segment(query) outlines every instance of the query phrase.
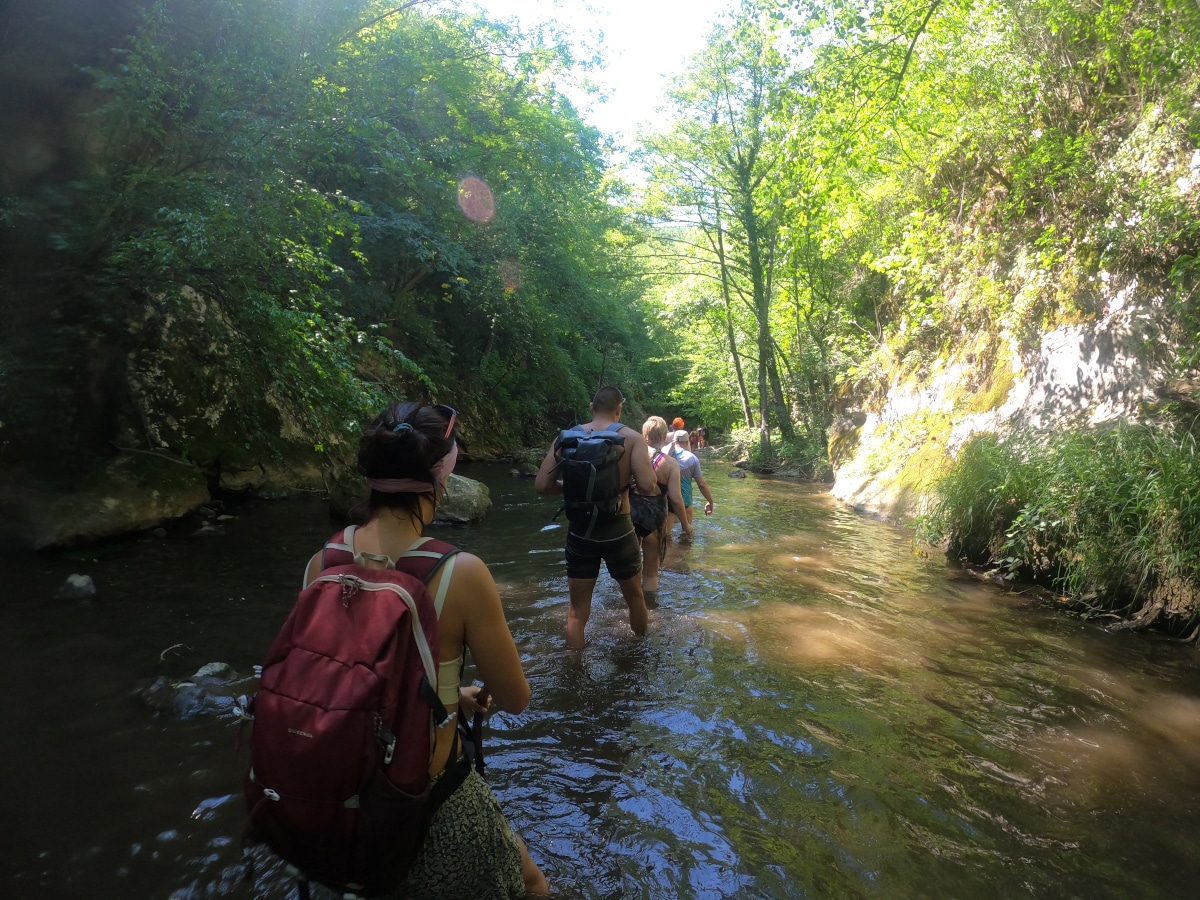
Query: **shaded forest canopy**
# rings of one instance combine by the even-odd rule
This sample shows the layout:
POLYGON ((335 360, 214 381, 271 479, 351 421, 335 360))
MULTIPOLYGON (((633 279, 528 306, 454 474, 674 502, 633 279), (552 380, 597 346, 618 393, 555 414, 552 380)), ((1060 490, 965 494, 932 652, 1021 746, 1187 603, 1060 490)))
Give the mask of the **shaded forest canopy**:
MULTIPOLYGON (((168 2, 127 8, 128 38, 114 24, 109 34, 67 42, 60 68, 40 77, 55 103, 22 110, 22 139, 6 146, 4 193, 4 452, 17 455, 52 422, 50 452, 109 453, 113 445, 169 450, 202 461, 226 447, 290 439, 316 444, 338 439, 366 411, 399 394, 452 398, 484 447, 512 446, 541 435, 547 417, 567 421, 579 413, 600 378, 637 385, 654 375, 654 349, 636 301, 641 286, 624 250, 636 235, 606 182, 601 140, 553 86, 572 61, 562 46, 543 38, 527 39, 468 16, 358 2, 168 2)), ((8 11, 6 38, 6 79, 32 80, 39 48, 61 19, 36 4, 20 4, 8 11)))
MULTIPOLYGON (((896 379, 920 379, 954 354, 978 365, 981 403, 998 406, 1015 364, 1050 327, 1100 318, 1113 294, 1134 290, 1159 313, 1163 331, 1146 347, 1170 374, 1145 424, 1170 440, 1114 441, 1113 446, 1188 448, 1197 407, 1197 252, 1200 245, 1200 8, 1194 0, 923 0, 742 3, 724 19, 667 93, 668 124, 638 140, 633 179, 612 168, 609 140, 589 126, 559 87, 581 77, 570 40, 550 27, 529 33, 439 4, 333 0, 107 2, 14 0, 0 15, 3 132, 0 136, 0 461, 68 470, 126 447, 219 467, 225 459, 352 443, 356 421, 394 395, 430 397, 459 407, 468 446, 484 454, 541 442, 553 427, 579 418, 599 383, 619 383, 632 401, 631 416, 668 411, 740 436, 761 464, 790 460, 818 478, 831 473, 830 430, 839 417, 877 408, 896 379)), ((951 541, 1054 579, 1072 555, 1058 515, 1052 553, 1042 532, 1009 535, 1014 523, 1043 522, 1009 496, 984 535, 970 509, 944 512, 951 541)), ((1070 571, 1079 592, 1141 592, 1157 582, 1184 611, 1200 566, 1156 557, 1130 584, 1070 571)), ((1194 511, 1174 500, 1146 514, 1168 522, 1154 546, 1199 545, 1194 511)), ((1131 461, 1129 484, 1148 477, 1131 461)))

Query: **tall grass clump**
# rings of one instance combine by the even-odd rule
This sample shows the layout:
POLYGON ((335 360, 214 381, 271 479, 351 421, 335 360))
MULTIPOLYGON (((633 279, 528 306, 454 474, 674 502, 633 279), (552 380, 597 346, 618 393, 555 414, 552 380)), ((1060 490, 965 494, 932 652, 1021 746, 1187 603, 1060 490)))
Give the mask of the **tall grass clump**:
POLYGON ((922 535, 933 543, 946 542, 950 554, 976 564, 991 565, 1013 577, 1043 583, 1074 601, 1087 615, 1114 615, 1139 628, 1163 620, 1176 627, 1191 629, 1200 619, 1200 465, 1195 438, 1189 431, 1172 427, 1122 424, 1109 427, 1052 434, 1027 431, 977 436, 962 448, 952 469, 938 482, 922 535))

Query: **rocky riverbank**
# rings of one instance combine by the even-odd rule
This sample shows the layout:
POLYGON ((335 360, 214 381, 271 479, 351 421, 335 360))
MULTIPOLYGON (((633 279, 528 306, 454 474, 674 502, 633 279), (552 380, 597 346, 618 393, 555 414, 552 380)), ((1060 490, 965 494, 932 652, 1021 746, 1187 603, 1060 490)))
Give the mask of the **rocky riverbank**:
MULTIPOLYGON (((163 454, 125 451, 68 481, 52 481, 27 470, 10 470, 0 480, 0 539, 9 547, 31 550, 71 547, 150 530, 189 515, 202 515, 224 500, 265 500, 317 495, 328 497, 334 514, 344 515, 367 493, 361 478, 349 469, 315 461, 298 465, 256 465, 248 470, 207 473, 195 464, 163 454)), ((452 474, 437 516, 443 521, 468 522, 484 517, 492 504, 485 484, 452 474)))
POLYGON ((999 433, 1014 426, 1054 430, 1099 424, 1120 419, 1136 421, 1146 416, 1166 380, 1172 351, 1160 342, 1167 329, 1161 319, 1161 299, 1131 280, 1120 288, 1107 279, 1101 283, 1104 313, 1094 321, 1064 326, 1042 334, 1033 349, 1023 353, 1014 336, 967 338, 950 353, 914 371, 896 365, 883 396, 861 397, 849 403, 830 435, 830 455, 835 473, 833 496, 862 513, 907 524, 921 513, 934 483, 970 436, 983 432, 999 433))

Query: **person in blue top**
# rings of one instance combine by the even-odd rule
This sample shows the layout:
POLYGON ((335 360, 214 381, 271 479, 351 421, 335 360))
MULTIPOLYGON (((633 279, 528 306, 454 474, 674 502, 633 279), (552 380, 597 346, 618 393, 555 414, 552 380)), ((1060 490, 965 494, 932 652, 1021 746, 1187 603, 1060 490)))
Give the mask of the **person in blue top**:
MULTIPOLYGON (((693 519, 693 480, 706 500, 704 507, 705 515, 711 515, 713 508, 713 500, 710 488, 702 475, 699 458, 688 449, 689 436, 686 430, 678 430, 673 433, 672 442, 662 448, 662 452, 672 454, 679 463, 681 479, 680 485, 687 517, 687 526, 685 532, 691 530, 693 519)), ((671 534, 675 519, 674 513, 668 513, 667 522, 667 535, 671 534)))

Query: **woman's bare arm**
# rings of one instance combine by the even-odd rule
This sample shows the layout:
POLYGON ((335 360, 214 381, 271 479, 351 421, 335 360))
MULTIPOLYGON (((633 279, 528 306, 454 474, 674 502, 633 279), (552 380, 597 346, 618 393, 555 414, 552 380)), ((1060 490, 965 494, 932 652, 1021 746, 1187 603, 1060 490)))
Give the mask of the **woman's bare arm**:
POLYGON ((684 535, 690 538, 693 530, 687 522, 686 510, 681 491, 681 473, 678 461, 668 456, 661 465, 668 466, 668 505, 681 524, 684 535))
POLYGON ((303 587, 309 586, 316 578, 320 574, 323 551, 319 551, 313 555, 306 567, 304 576, 303 587))
POLYGON ((485 564, 478 557, 460 552, 456 565, 449 602, 460 603, 465 627, 465 642, 470 651, 479 674, 497 707, 503 711, 517 713, 525 710, 530 698, 530 690, 515 643, 507 624, 497 587, 485 564))

